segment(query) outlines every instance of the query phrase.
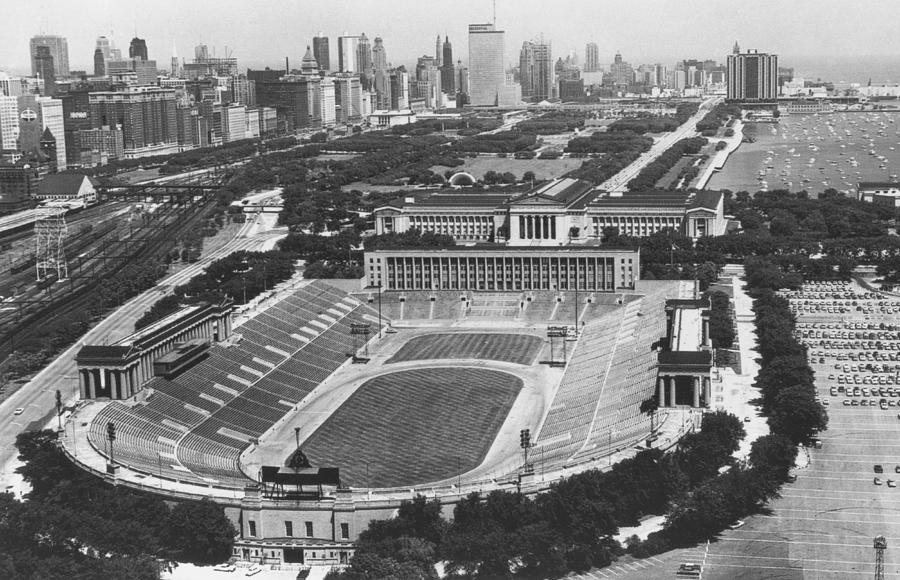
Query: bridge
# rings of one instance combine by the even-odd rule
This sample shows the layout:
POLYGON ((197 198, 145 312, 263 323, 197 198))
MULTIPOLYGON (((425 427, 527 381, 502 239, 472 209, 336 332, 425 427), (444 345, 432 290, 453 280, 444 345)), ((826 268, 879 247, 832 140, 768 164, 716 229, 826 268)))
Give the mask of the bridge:
POLYGON ((151 198, 157 201, 185 201, 195 198, 205 199, 214 194, 221 189, 222 185, 192 185, 165 183, 145 183, 132 185, 101 185, 96 188, 98 199, 104 201, 115 199, 144 198, 151 198))

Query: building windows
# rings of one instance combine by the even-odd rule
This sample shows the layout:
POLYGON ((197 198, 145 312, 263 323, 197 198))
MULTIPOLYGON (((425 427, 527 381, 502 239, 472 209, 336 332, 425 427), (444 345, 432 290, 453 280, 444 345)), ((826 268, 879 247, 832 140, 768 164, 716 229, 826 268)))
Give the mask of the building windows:
POLYGON ((252 520, 248 520, 248 535, 251 537, 256 537, 256 522, 252 520))
POLYGON ((313 522, 309 521, 306 521, 305 524, 306 537, 313 537, 314 533, 313 532, 313 522))
POLYGON ((341 539, 349 539, 349 524, 347 523, 341 523, 340 526, 340 535, 341 539))
POLYGON ((284 524, 285 532, 285 536, 288 537, 292 537, 293 535, 293 526, 291 521, 285 521, 284 524))

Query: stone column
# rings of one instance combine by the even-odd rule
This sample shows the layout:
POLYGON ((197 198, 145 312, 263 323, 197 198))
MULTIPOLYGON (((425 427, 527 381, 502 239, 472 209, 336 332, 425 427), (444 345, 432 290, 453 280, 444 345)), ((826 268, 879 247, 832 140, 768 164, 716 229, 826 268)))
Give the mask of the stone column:
POLYGON ((658 407, 665 407, 665 379, 663 376, 659 376, 657 380, 657 385, 658 407))
POLYGON ((87 369, 80 369, 79 371, 80 381, 79 379, 80 395, 81 399, 93 399, 93 394, 91 388, 91 380, 90 371, 87 369))
POLYGON ((676 407, 676 376, 669 376, 668 378, 669 384, 670 402, 669 407, 676 407))
POLYGON ((692 376, 693 396, 693 408, 700 408, 700 377, 696 376, 692 376))
POLYGON ((703 390, 704 406, 708 408, 711 407, 711 380, 709 376, 705 376, 702 378, 703 384, 703 390))

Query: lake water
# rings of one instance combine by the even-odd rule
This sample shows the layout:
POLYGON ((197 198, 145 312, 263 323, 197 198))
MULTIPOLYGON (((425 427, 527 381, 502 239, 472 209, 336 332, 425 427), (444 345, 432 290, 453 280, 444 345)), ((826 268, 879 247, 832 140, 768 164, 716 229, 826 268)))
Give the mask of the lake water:
POLYGON ((707 187, 711 189, 729 189, 733 191, 751 191, 782 189, 817 193, 829 188, 855 195, 858 181, 895 181, 900 173, 900 112, 848 112, 822 115, 784 115, 778 124, 745 124, 744 135, 755 139, 755 143, 744 143, 730 157, 723 170, 713 176, 707 187))

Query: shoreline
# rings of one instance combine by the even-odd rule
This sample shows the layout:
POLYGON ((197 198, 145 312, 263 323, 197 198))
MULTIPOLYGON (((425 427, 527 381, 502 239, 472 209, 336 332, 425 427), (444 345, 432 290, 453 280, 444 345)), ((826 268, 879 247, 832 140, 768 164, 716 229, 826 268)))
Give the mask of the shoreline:
POLYGON ((707 166, 704 172, 695 185, 696 189, 702 190, 705 189, 714 174, 722 170, 732 153, 738 149, 743 141, 743 130, 744 124, 742 120, 737 120, 731 128, 734 129, 734 135, 717 140, 727 142, 726 147, 722 150, 717 152, 710 163, 707 166))

